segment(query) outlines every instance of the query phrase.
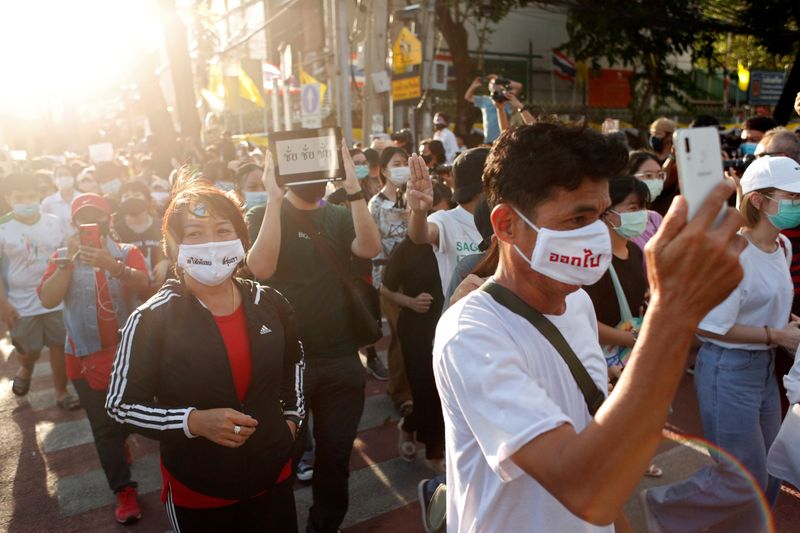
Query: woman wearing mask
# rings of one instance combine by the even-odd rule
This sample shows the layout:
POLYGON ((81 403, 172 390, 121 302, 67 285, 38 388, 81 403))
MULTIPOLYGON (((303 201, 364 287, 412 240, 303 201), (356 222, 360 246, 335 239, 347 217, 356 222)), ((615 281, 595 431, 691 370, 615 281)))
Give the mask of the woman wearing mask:
MULTIPOLYGON (((442 311, 444 298, 435 255, 431 246, 427 244, 417 245, 406 237, 397 247, 388 261, 380 293, 401 308, 397 323, 397 329, 407 376, 413 396, 414 412, 403 418, 398 427, 400 437, 399 452, 403 460, 412 461, 416 458, 415 439, 425 445, 425 455, 428 466, 437 472, 444 473, 444 424, 441 405, 434 380, 432 361, 432 351, 435 329, 442 311)), ((446 185, 436 181, 433 185, 433 211, 446 210, 453 208, 452 193, 446 185)))
POLYGON ((438 165, 445 164, 447 163, 444 147, 441 141, 430 139, 426 139, 421 142, 419 148, 420 154, 429 170, 430 173, 435 174, 435 170, 438 165))
POLYGON ((160 219, 154 216, 150 193, 147 187, 138 181, 131 181, 122 185, 120 189, 120 204, 118 213, 114 220, 114 229, 121 243, 135 244, 144 255, 151 279, 151 284, 153 291, 161 286, 165 281, 168 268, 168 263, 161 246, 161 236, 160 219))
POLYGON ((267 201, 267 194, 262 180, 263 168, 253 163, 246 163, 238 168, 235 177, 235 190, 243 206, 244 212, 258 205, 265 205, 267 201))
MULTIPOLYGON (((648 205, 657 199, 663 190, 666 173, 661 167, 655 153, 644 150, 630 152, 626 174, 633 176, 645 184, 649 193, 648 205)), ((663 219, 662 215, 655 211, 647 209, 647 222, 645 228, 639 236, 631 239, 640 249, 644 251, 644 246, 657 231, 663 219)))
POLYGON ((239 206, 216 188, 193 184, 175 195, 164 218, 164 247, 180 278, 168 281, 155 296, 134 312, 122 330, 122 348, 118 351, 106 404, 109 416, 132 430, 160 441, 163 500, 174 531, 297 531, 290 458, 298 425, 304 417, 302 348, 291 307, 282 296, 270 288, 233 276, 243 261, 248 242, 247 231, 239 206))
POLYGON ((739 286, 700 322, 698 334, 703 342, 695 364, 695 383, 705 438, 731 455, 737 462, 713 453, 716 463, 700 470, 689 480, 648 490, 642 495, 647 515, 665 531, 700 531, 712 528, 735 515, 741 531, 761 531, 766 529, 760 497, 752 482, 764 493, 770 506, 774 504, 780 490, 780 481, 768 475, 766 468, 767 451, 775 438, 781 422, 779 391, 775 370, 775 348, 780 345, 794 354, 800 340, 798 322, 789 322, 793 291, 789 268, 792 252, 790 242, 779 231, 800 225, 800 170, 794 161, 784 156, 758 159, 748 167, 741 180, 743 198, 739 209, 746 220, 740 234, 748 242, 739 259, 745 274, 739 286), (742 474, 743 465, 752 477, 742 474))
MULTIPOLYGON (((367 164, 367 175, 362 181, 362 188, 367 198, 371 198, 380 191, 382 184, 380 176, 380 156, 379 152, 371 148, 366 148, 362 153, 364 157, 362 163, 356 162, 356 155, 353 156, 355 165, 363 164, 367 164)), ((361 161, 363 159, 357 158, 361 161)), ((363 174, 363 170, 360 172, 363 174)))
MULTIPOLYGON (((380 288, 384 269, 392 252, 406 236, 408 217, 403 196, 406 184, 410 177, 410 170, 408 166, 408 154, 403 148, 393 147, 386 147, 381 154, 380 161, 381 175, 384 185, 380 191, 369 202, 368 207, 380 232, 382 247, 381 252, 373 261, 373 283, 376 288, 380 288)), ((389 373, 388 392, 396 406, 402 411, 411 409, 411 397, 406 377, 403 369, 402 354, 396 332, 396 327, 399 308, 393 301, 381 296, 381 308, 389 323, 392 335, 390 346, 388 351, 389 373)))

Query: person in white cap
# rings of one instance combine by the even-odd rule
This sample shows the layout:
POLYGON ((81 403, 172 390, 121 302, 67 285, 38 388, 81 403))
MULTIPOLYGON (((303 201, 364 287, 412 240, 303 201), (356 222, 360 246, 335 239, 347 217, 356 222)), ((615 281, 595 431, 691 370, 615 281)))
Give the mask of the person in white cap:
POLYGON ((649 532, 678 532, 701 531, 734 519, 738 531, 765 531, 766 523, 758 492, 763 491, 770 505, 774 505, 780 490, 780 481, 768 474, 766 466, 767 453, 780 428, 781 414, 778 383, 775 371, 775 348, 779 345, 794 353, 800 342, 800 323, 790 313, 793 291, 789 268, 792 255, 791 244, 779 231, 800 225, 800 164, 788 157, 764 157, 752 163, 741 178, 742 200, 739 208, 746 221, 740 233, 748 244, 739 258, 745 274, 739 286, 700 322, 698 334, 703 343, 698 353, 695 368, 695 383, 705 438, 729 454, 748 471, 757 485, 757 489, 736 464, 723 454, 711 453, 716 463, 702 468, 687 480, 642 491, 641 497, 649 532))

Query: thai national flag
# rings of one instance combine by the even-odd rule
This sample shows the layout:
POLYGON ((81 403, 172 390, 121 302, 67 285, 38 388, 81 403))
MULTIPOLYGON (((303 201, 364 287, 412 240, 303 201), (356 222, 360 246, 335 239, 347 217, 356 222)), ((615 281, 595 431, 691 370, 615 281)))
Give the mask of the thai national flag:
POLYGON ((574 62, 569 59, 566 55, 554 49, 552 51, 552 61, 554 74, 564 81, 575 81, 576 73, 576 67, 574 62))

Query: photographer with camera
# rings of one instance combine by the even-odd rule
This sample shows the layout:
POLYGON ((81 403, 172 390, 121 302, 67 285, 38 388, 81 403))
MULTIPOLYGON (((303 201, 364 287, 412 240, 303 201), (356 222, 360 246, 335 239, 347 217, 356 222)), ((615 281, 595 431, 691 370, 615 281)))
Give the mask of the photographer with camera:
POLYGON ((510 111, 506 94, 508 92, 517 95, 521 92, 522 84, 516 81, 504 78, 494 74, 483 77, 477 77, 464 94, 464 98, 481 110, 484 134, 484 143, 490 144, 500 135, 503 118, 507 128, 507 118, 510 111), (485 83, 490 95, 475 95, 476 91, 485 83))

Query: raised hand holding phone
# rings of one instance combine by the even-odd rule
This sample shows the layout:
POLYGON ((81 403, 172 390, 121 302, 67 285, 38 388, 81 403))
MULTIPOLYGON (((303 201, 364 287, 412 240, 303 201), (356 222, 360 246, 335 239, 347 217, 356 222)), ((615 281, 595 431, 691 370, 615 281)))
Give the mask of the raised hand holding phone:
MULTIPOLYGON (((686 199, 688 211, 688 220, 692 220, 708 196, 724 179, 719 133, 716 127, 704 127, 700 128, 680 129, 674 133, 675 139, 674 143, 681 195, 686 199)), ((724 205, 720 205, 720 213, 713 222, 716 226, 721 220, 724 205)))

